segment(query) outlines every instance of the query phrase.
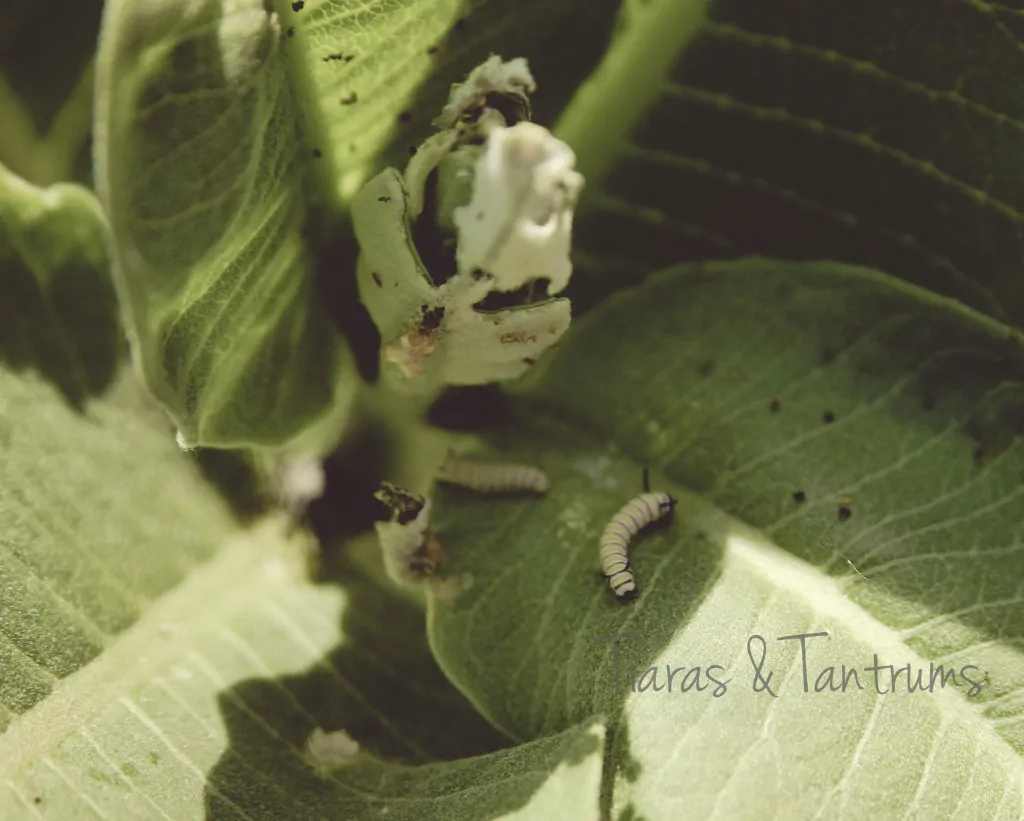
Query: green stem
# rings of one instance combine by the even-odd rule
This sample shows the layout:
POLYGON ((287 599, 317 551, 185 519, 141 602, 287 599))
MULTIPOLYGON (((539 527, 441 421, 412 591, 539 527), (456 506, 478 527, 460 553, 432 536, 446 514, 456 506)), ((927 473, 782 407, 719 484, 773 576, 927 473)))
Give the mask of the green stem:
POLYGON ((84 68, 79 79, 67 100, 54 117, 49 131, 44 137, 38 134, 31 116, 4 77, 0 73, 0 121, 4 123, 0 133, 0 163, 25 180, 42 188, 71 178, 74 164, 90 132, 92 125, 94 70, 94 62, 92 58, 84 68))
POLYGON ((650 0, 643 7, 636 3, 629 9, 624 30, 613 43, 601 64, 580 89, 555 126, 554 134, 573 148, 577 156, 577 169, 584 175, 588 189, 599 189, 620 148, 639 119, 661 93, 663 84, 682 51, 695 37, 705 21, 707 0, 650 0))
POLYGON ((95 70, 95 57, 87 63, 70 95, 56 115, 40 149, 46 160, 45 166, 39 169, 49 177, 39 183, 46 185, 71 179, 75 162, 92 129, 95 70))
POLYGON ((35 181, 36 147, 38 136, 31 117, 7 82, 5 77, 0 72, 0 122, 4 123, 0 131, 0 163, 19 176, 29 181, 35 181))

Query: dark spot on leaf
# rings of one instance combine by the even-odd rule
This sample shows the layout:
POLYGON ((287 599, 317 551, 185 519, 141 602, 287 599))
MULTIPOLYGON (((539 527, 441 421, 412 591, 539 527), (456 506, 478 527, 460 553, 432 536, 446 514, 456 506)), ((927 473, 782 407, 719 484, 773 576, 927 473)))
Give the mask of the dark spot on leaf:
POLYGON ((781 401, 779 397, 773 397, 769 404, 769 408, 770 412, 775 413, 781 410, 781 401))
POLYGON ((804 491, 798 490, 792 494, 794 501, 798 503, 803 503, 806 499, 806 495, 804 491))
POLYGON ((322 58, 323 63, 324 62, 345 60, 346 62, 352 58, 347 58, 341 53, 333 53, 322 58))
POLYGON ((417 149, 416 146, 408 146, 407 150, 410 157, 415 155, 417 153, 417 149))
POLYGON ((973 454, 973 459, 976 466, 981 466, 984 460, 984 450, 982 446, 978 446, 975 450, 973 454))
POLYGON ((524 364, 531 366, 536 363, 536 359, 532 358, 525 358, 522 360, 524 364))
POLYGON ((298 12, 302 10, 304 6, 304 0, 296 0, 292 4, 292 9, 294 12, 298 12))
POLYGON ((34 803, 38 805, 42 803, 42 799, 43 800, 41 796, 35 796, 33 800, 34 803))
POLYGON ((470 271, 470 275, 473 280, 477 281, 481 280, 487 276, 486 272, 480 268, 475 268, 470 271))
POLYGON ((850 507, 844 505, 839 507, 838 512, 838 517, 840 521, 845 521, 849 519, 852 515, 852 511, 850 507))
POLYGON ((412 113, 409 111, 402 111, 398 116, 398 121, 401 123, 408 123, 412 118, 412 113))
POLYGON ((378 202, 390 202, 391 198, 392 197, 384 195, 378 197, 378 202))
POLYGON ((426 54, 431 55, 437 54, 440 48, 436 45, 432 45, 426 49, 426 54))
POLYGON ((293 26, 289 26, 286 32, 286 36, 291 39, 294 35, 295 31, 293 26))
POLYGON ((421 333, 433 331, 439 328, 445 313, 445 308, 440 306, 431 309, 426 305, 422 305, 423 317, 420 323, 420 329, 421 333))
POLYGON ((319 148, 314 148, 312 152, 312 154, 314 158, 318 158, 322 157, 322 152, 319 148))
POLYGON ((358 101, 358 97, 357 93, 353 91, 344 97, 340 101, 342 105, 350 105, 354 104, 358 101))
POLYGON ((826 411, 823 416, 823 421, 825 424, 829 424, 835 421, 835 414, 831 411, 826 411))
POLYGON ((924 410, 929 411, 933 410, 936 404, 935 398, 931 396, 926 396, 922 401, 922 406, 924 410))
POLYGON ((483 220, 485 216, 485 212, 482 211, 477 213, 476 218, 479 221, 483 220))
POLYGON ((372 273, 372 277, 378 287, 383 287, 383 283, 381 277, 377 272, 372 273))
POLYGON ((709 377, 714 371, 715 364, 713 359, 708 359, 699 365, 698 370, 699 375, 703 377, 709 377))
POLYGON ((350 55, 346 55, 344 58, 344 62, 347 63, 351 62, 354 59, 355 55, 351 54, 350 55))

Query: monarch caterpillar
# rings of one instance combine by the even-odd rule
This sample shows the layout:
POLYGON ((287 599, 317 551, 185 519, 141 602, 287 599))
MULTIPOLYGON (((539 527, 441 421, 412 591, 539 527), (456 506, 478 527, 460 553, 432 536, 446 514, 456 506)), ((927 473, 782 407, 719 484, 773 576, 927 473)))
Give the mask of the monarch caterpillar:
POLYGON ((546 493, 550 486, 549 479, 543 471, 534 466, 515 464, 479 462, 455 459, 449 457, 442 466, 437 476, 438 481, 463 487, 483 493, 525 492, 546 493))
POLYGON ((629 541, 643 528, 670 515, 677 501, 665 492, 649 492, 648 471, 644 470, 644 493, 634 498, 620 509, 606 526, 601 537, 599 552, 602 572, 619 601, 625 604, 639 593, 627 554, 629 541))

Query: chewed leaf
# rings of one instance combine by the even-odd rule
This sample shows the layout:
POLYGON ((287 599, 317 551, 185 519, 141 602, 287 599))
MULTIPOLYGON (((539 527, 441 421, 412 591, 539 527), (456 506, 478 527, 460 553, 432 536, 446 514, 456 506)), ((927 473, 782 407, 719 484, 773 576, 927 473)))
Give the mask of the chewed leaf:
POLYGON ((484 108, 489 96, 497 93, 515 98, 521 109, 519 119, 530 119, 529 95, 536 91, 536 83, 524 58, 518 58, 505 62, 497 55, 492 55, 469 74, 464 82, 453 85, 448 102, 433 124, 442 130, 455 127, 464 116, 475 108, 484 108))
POLYGON ((161 401, 187 443, 202 446, 286 446, 301 436, 323 448, 342 427, 354 385, 348 349, 316 297, 310 262, 301 233, 304 211, 301 187, 304 157, 299 113, 292 101, 281 45, 281 24, 258 0, 244 0, 225 10, 217 2, 140 4, 116 0, 107 4, 100 46, 97 90, 96 157, 98 187, 112 227, 115 246, 114 270, 140 372, 152 393, 161 401))
POLYGON ((449 557, 446 573, 475 579, 458 596, 430 601, 430 642, 445 672, 494 724, 521 741, 546 736, 598 713, 608 715, 613 744, 604 782, 611 818, 756 818, 943 817, 1013 818, 1024 808, 1024 713, 1017 695, 1024 684, 1021 512, 1024 490, 1024 335, 969 309, 878 272, 832 263, 785 263, 755 259, 672 268, 608 300, 573 329, 560 349, 512 387, 504 423, 485 437, 505 460, 542 465, 552 485, 543 498, 493 498, 441 490, 434 498, 433 528, 449 557), (622 605, 599 572, 599 546, 607 523, 642 490, 647 467, 651 489, 678 499, 671 517, 624 540, 640 596, 622 605))
POLYGON ((569 301, 549 298, 564 289, 572 272, 571 243, 572 212, 584 180, 573 168, 574 152, 539 125, 515 119, 529 114, 528 95, 536 86, 522 58, 504 62, 495 54, 452 89, 449 104, 436 122, 447 127, 424 142, 403 173, 388 168, 364 186, 353 202, 353 222, 361 250, 358 266, 359 292, 382 337, 382 355, 399 387, 428 396, 447 385, 474 385, 516 378, 526 370, 566 332, 571 318, 569 301), (503 95, 519 104, 511 111, 496 99, 503 95), (502 297, 503 309, 487 303, 494 296, 502 297))
POLYGON ((526 372, 539 357, 560 339, 569 328, 571 317, 571 305, 568 299, 556 299, 540 303, 492 312, 479 311, 456 313, 444 330, 451 336, 443 355, 444 382, 454 385, 472 385, 486 382, 511 380, 526 372))
POLYGON ((428 272, 420 260, 412 240, 407 189, 401 173, 395 169, 385 169, 364 186, 354 200, 352 213, 354 229, 361 246, 357 275, 360 295, 385 341, 395 340, 406 330, 417 309, 430 300, 433 285, 428 272))
POLYGON ((496 128, 489 134, 486 146, 475 167, 475 182, 471 202, 454 210, 454 222, 458 230, 457 259, 460 274, 480 269, 493 275, 495 289, 513 292, 531 280, 545 278, 550 281, 549 293, 558 294, 568 283, 573 269, 570 258, 573 208, 583 185, 583 177, 572 168, 575 159, 572 149, 540 126, 524 122, 508 128, 496 128))

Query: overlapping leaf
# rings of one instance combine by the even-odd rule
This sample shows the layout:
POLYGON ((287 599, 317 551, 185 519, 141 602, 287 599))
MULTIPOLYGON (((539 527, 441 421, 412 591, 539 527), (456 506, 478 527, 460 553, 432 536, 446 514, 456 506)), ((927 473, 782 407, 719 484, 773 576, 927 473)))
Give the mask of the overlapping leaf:
POLYGON ((355 384, 348 349, 315 296, 309 257, 301 232, 305 208, 301 188, 305 157, 298 113, 289 91, 280 23, 255 0, 226 7, 217 2, 140 4, 114 1, 106 5, 98 68, 96 165, 98 186, 111 223, 115 247, 115 272, 141 371, 150 390, 163 403, 188 444, 216 446, 287 445, 301 435, 316 448, 328 445, 343 423, 355 384))
POLYGON ((618 714, 609 768, 612 817, 625 810, 649 818, 867 817, 870 813, 921 818, 1017 816, 1021 806, 1024 601, 1020 580, 1024 558, 1024 341, 1019 334, 967 309, 869 270, 824 263, 784 264, 757 260, 673 269, 613 298, 583 321, 559 352, 523 385, 500 441, 509 460, 542 463, 553 480, 551 494, 542 500, 489 499, 445 492, 434 512, 435 534, 451 555, 450 572, 474 581, 454 602, 431 604, 431 643, 448 675, 495 724, 522 741, 565 729, 598 714, 618 714), (644 466, 655 468, 655 486, 681 499, 667 530, 637 537, 630 549, 641 597, 627 608, 618 604, 597 573, 597 544, 606 521, 639 490, 644 466), (762 658, 777 697, 755 689, 754 665, 762 658), (799 642, 780 637, 828 632, 807 642, 806 683, 799 642), (622 632, 618 668, 608 637, 622 632), (833 692, 853 667, 860 681, 833 692), (904 670, 892 694, 890 663, 904 670), (929 692, 910 692, 920 670, 929 692), (709 672, 728 685, 717 698, 709 672), (871 664, 883 665, 877 690, 871 664))

